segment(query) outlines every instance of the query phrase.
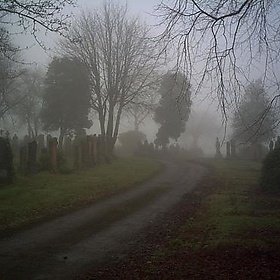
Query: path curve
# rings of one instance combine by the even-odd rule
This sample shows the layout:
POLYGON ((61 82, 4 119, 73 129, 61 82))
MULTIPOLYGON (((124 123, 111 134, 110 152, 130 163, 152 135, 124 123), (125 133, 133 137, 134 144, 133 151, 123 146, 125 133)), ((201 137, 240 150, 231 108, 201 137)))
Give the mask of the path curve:
POLYGON ((206 169, 198 164, 166 162, 164 171, 147 182, 125 192, 94 204, 88 207, 51 221, 0 240, 0 279, 12 280, 21 279, 72 279, 75 275, 85 272, 96 263, 104 262, 112 256, 119 258, 128 250, 131 243, 141 231, 155 222, 159 216, 167 212, 186 194, 193 190, 197 183, 205 173, 206 169))

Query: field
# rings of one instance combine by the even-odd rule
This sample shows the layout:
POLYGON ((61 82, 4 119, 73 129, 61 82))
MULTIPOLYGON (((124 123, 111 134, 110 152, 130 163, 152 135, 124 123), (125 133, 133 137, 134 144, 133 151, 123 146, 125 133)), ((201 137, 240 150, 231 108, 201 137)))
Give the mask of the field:
POLYGON ((161 164, 155 161, 140 159, 120 159, 108 164, 102 165, 95 168, 82 170, 69 174, 58 174, 46 172, 42 172, 32 176, 18 176, 14 184, 0 187, 0 230, 14 228, 34 222, 46 217, 48 217, 83 206, 114 194, 134 186, 138 183, 148 179, 162 168, 161 164))

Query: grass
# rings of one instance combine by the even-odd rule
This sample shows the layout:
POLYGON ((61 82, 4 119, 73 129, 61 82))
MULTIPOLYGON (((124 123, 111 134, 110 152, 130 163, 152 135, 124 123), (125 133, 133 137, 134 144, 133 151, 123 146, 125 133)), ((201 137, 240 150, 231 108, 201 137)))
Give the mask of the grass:
POLYGON ((76 208, 109 196, 133 186, 140 182, 149 178, 161 169, 161 164, 150 160, 142 159, 135 160, 129 159, 121 159, 109 164, 96 167, 97 168, 83 170, 70 174, 53 174, 46 172, 42 172, 30 177, 18 176, 16 182, 11 185, 7 185, 0 188, 0 229, 15 228, 42 218, 47 217, 66 210, 76 208))
POLYGON ((275 250, 275 248, 280 248, 280 197, 264 195, 259 190, 258 183, 261 165, 260 163, 251 162, 208 159, 203 162, 209 166, 212 166, 208 174, 201 183, 204 189, 208 187, 209 193, 203 196, 198 210, 193 217, 187 219, 185 223, 180 229, 178 235, 171 240, 165 251, 166 256, 172 251, 183 250, 195 253, 199 253, 206 250, 215 250, 221 248, 237 248, 263 250, 275 250))

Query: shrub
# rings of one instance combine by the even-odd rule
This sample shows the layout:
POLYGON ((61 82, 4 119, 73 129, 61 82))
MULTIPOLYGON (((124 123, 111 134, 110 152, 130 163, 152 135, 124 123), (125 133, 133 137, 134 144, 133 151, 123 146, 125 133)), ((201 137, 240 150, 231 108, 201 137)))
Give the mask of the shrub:
POLYGON ((275 149, 271 151, 270 151, 263 161, 262 170, 261 168, 260 186, 262 191, 266 193, 280 193, 280 147, 279 147, 275 149))

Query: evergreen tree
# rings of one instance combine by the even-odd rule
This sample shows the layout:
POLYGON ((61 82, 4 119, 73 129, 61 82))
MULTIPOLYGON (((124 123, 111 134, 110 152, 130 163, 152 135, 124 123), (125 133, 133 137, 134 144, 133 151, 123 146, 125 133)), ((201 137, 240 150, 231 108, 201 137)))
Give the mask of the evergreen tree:
POLYGON ((163 76, 161 84, 159 91, 161 98, 159 102, 159 106, 155 109, 155 120, 160 126, 157 134, 155 143, 160 146, 165 147, 169 142, 169 138, 174 139, 176 142, 180 136, 185 130, 185 125, 190 113, 191 99, 190 101, 191 93, 190 88, 190 84, 186 78, 182 73, 178 72, 175 73, 169 72, 163 76))
POLYGON ((237 110, 235 111, 232 125, 233 129, 233 136, 240 142, 256 143, 257 142, 262 143, 267 141, 274 137, 274 130, 275 120, 274 113, 270 105, 269 99, 260 80, 258 80, 248 85, 245 90, 245 94, 237 110))
POLYGON ((49 66, 45 82, 45 88, 43 96, 43 106, 41 116, 44 130, 53 131, 60 129, 59 145, 61 146, 65 135, 75 130, 83 128, 89 128, 92 124, 88 117, 91 95, 89 83, 89 78, 84 66, 84 65, 77 60, 64 57, 62 58, 54 58, 49 66))

